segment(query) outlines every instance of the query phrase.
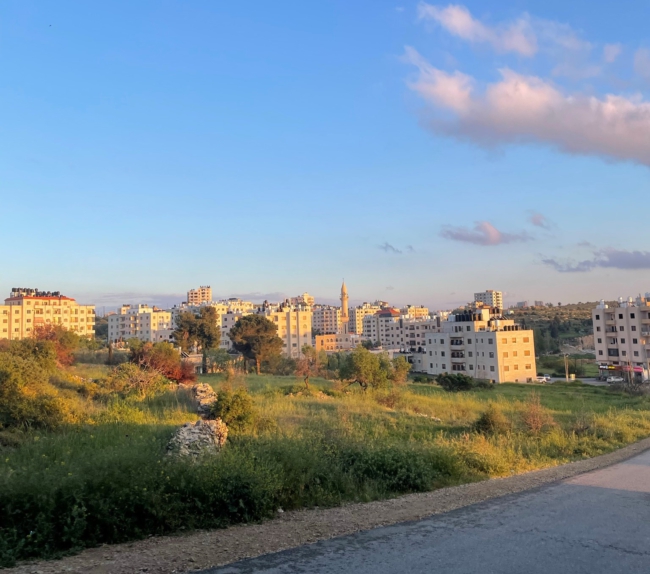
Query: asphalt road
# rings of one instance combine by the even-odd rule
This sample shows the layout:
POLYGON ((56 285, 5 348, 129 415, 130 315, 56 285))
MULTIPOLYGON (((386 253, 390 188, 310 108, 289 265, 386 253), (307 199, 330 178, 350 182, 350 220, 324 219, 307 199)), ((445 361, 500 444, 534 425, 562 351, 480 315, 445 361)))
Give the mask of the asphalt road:
POLYGON ((615 466, 584 474, 534 490, 491 500, 419 521, 384 527, 260 557, 205 571, 210 574, 291 573, 333 573, 378 574, 427 573, 476 574, 645 573, 650 572, 650 450, 615 466))

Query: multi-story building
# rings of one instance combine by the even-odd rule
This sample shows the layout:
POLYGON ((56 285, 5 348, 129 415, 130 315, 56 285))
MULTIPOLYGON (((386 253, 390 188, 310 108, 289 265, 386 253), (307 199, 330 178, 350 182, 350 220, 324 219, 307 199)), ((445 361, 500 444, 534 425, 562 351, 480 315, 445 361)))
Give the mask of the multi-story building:
POLYGON ((312 346, 312 311, 310 306, 292 306, 288 300, 276 308, 269 305, 263 305, 257 312, 264 315, 277 326, 277 335, 283 342, 283 354, 288 357, 296 358, 301 356, 303 346, 307 345, 312 346))
POLYGON ((421 351, 413 354, 413 370, 435 375, 451 372, 463 373, 476 378, 493 380, 497 382, 530 382, 536 378, 536 368, 533 331, 523 329, 512 320, 504 318, 489 308, 480 308, 474 311, 452 314, 447 321, 443 322, 438 330, 425 333, 425 341, 421 351))
POLYGON ((408 305, 400 309, 401 315, 413 319, 428 319, 430 316, 429 310, 427 307, 421 306, 408 305))
POLYGON ((650 378, 650 293, 646 293, 644 297, 639 297, 635 300, 629 297, 627 300, 619 299, 618 307, 609 307, 603 300, 592 312, 592 317, 596 357, 598 362, 601 375, 611 374, 626 377, 632 373, 643 380, 650 378))
POLYGON ((199 305, 203 303, 208 303, 212 301, 212 290, 210 286, 202 286, 197 289, 192 289, 188 291, 187 296, 187 305, 199 305))
POLYGON ((95 312, 95 305, 80 305, 72 298, 66 297, 57 292, 44 292, 37 289, 13 288, 9 297, 0 308, 0 339, 17 340, 33 336, 35 329, 49 325, 61 326, 84 336, 90 337, 94 336, 95 312))
POLYGON ((315 302, 315 298, 306 292, 301 295, 291 298, 290 301, 291 305, 313 306, 315 302))
POLYGON ((335 333, 337 334, 317 335, 314 338, 314 346, 317 351, 324 351, 327 353, 333 353, 347 351, 351 351, 359 345, 361 344, 361 337, 358 335, 346 333, 335 333))
POLYGON ((312 307, 312 331, 322 335, 340 333, 342 324, 341 319, 341 309, 335 306, 321 305, 312 307))
POLYGON ((487 306, 500 309, 504 309, 503 302, 503 293, 500 291, 490 290, 486 290, 486 291, 474 294, 474 302, 481 303, 487 306))
POLYGON ((136 338, 146 342, 154 342, 171 341, 174 328, 171 311, 162 310, 156 307, 152 308, 145 304, 129 305, 123 305, 116 313, 108 317, 108 341, 112 343, 126 342, 129 338, 136 338))
POLYGON ((375 314, 364 317, 363 324, 363 338, 379 344, 385 349, 409 349, 415 352, 423 345, 426 332, 437 328, 438 324, 436 319, 421 319, 415 319, 402 315, 396 309, 383 309, 375 314))
POLYGON ((535 300, 534 302, 534 306, 537 307, 543 307, 545 306, 544 301, 539 300, 535 300))
POLYGON ((361 335, 363 332, 363 319, 369 315, 373 315, 383 308, 376 302, 372 304, 365 302, 362 305, 349 309, 349 332, 361 335))

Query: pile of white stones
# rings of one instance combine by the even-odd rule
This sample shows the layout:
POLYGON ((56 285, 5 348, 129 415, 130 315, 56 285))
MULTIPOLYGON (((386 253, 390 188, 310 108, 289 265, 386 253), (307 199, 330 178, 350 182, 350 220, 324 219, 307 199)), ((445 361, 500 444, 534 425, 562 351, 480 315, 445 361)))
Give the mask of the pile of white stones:
POLYGON ((167 449, 168 454, 188 457, 197 458, 205 454, 217 454, 225 444, 227 438, 228 430, 226 424, 220 419, 214 420, 200 420, 195 423, 190 422, 185 424, 176 431, 169 442, 167 449))
POLYGON ((209 384, 200 383, 190 387, 193 397, 197 404, 197 413, 202 420, 187 423, 175 431, 167 447, 167 454, 196 458, 204 454, 217 454, 225 444, 228 433, 228 429, 225 423, 219 418, 215 420, 209 420, 212 415, 213 406, 217 399, 217 395, 209 384))

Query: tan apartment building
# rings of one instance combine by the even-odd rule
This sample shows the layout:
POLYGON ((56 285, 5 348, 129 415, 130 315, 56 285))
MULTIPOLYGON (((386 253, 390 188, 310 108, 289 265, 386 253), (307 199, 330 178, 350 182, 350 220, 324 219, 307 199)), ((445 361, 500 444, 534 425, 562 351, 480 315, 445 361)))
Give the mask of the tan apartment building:
POLYGON ((295 306, 299 305, 306 306, 313 306, 315 302, 315 298, 306 292, 301 295, 294 297, 290 298, 290 304, 295 306))
POLYGON ((410 319, 414 319, 425 320, 430 318, 430 313, 428 308, 423 306, 408 305, 400 309, 400 313, 401 315, 410 319))
POLYGON ((146 342, 154 342, 171 341, 174 328, 171 311, 160 310, 156 306, 152 308, 145 304, 129 305, 122 305, 116 314, 108 316, 108 341, 112 343, 126 342, 129 338, 136 338, 146 342))
POLYGON ((503 293, 500 291, 490 290, 486 290, 486 291, 474 294, 474 303, 481 303, 486 306, 491 307, 497 308, 502 310, 504 309, 503 302, 503 293))
POLYGON ((603 301, 592 311, 595 350, 601 376, 612 375, 626 377, 633 373, 637 379, 646 380, 650 377, 650 293, 646 293, 644 297, 630 298, 626 300, 620 298, 617 307, 611 307, 603 301))
POLYGON ((312 312, 311 307, 305 306, 293 306, 287 301, 276 308, 267 305, 263 305, 258 312, 264 315, 277 326, 277 335, 283 342, 282 352, 286 357, 296 358, 300 357, 302 347, 306 345, 312 346, 312 312))
POLYGON ((493 380, 497 382, 530 382, 536 379, 536 368, 533 330, 523 330, 512 319, 505 319, 488 308, 480 308, 474 311, 452 314, 447 321, 443 322, 438 331, 425 332, 425 344, 420 353, 413 354, 413 370, 433 375, 448 373, 462 373, 476 378, 493 380))
POLYGON ((314 338, 314 347, 318 352, 323 351, 327 353, 334 353, 338 352, 351 351, 359 345, 361 344, 361 337, 357 335, 346 333, 334 333, 336 334, 316 335, 314 338))
POLYGON ((212 301, 212 290, 210 286, 202 286, 197 289, 192 289, 188 291, 187 296, 187 305, 199 305, 203 303, 208 303, 212 301))
POLYGON ((354 333, 360 335, 363 333, 363 321, 366 316, 375 314, 383 308, 376 302, 371 304, 371 303, 364 302, 362 305, 349 309, 349 329, 350 333, 354 333))
POLYGON ((42 326, 53 325, 58 325, 84 336, 94 337, 95 311, 95 305, 80 305, 74 299, 62 295, 58 292, 45 292, 29 288, 13 288, 9 297, 0 308, 0 339, 19 340, 33 336, 35 329, 42 326))

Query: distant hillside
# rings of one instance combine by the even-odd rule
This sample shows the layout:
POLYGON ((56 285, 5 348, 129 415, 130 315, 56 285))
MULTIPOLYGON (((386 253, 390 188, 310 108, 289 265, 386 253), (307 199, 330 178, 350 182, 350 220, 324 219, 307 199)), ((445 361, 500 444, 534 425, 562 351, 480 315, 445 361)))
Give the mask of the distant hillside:
MULTIPOLYGON (((536 352, 540 354, 551 352, 559 352, 562 344, 571 343, 578 338, 593 334, 591 311, 597 306, 599 302, 588 302, 586 303, 569 304, 558 307, 535 307, 520 309, 512 309, 506 311, 508 317, 512 317, 516 322, 527 328, 533 329, 535 333, 536 352)), ((613 302, 608 302, 609 307, 617 307, 619 303, 613 302)))

